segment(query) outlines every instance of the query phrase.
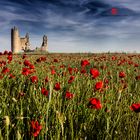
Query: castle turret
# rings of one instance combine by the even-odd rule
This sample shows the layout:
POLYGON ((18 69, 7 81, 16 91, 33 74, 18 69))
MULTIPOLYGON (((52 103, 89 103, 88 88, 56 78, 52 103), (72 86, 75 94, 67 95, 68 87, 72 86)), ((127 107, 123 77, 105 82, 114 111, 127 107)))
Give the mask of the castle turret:
POLYGON ((19 32, 17 28, 15 27, 11 29, 11 49, 13 53, 18 53, 19 51, 20 42, 19 39, 19 32))
POLYGON ((43 36, 43 41, 41 47, 41 49, 42 51, 46 51, 47 53, 48 49, 48 39, 46 35, 43 36))

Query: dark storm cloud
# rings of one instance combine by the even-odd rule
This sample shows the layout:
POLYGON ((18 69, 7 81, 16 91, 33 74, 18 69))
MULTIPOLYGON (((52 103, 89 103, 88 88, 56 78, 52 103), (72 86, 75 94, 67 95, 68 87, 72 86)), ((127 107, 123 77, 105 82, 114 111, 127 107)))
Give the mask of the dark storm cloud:
POLYGON ((40 35, 45 33, 55 38, 61 36, 69 38, 69 37, 73 37, 72 41, 73 40, 85 40, 83 41, 89 40, 93 40, 97 41, 101 39, 129 39, 132 37, 140 35, 140 33, 136 33, 140 28, 140 11, 138 6, 140 6, 140 1, 125 0, 127 1, 117 0, 21 0, 1 0, 0 3, 1 7, 0 8, 0 24, 1 30, 0 34, 10 30, 11 27, 15 25, 19 27, 21 30, 29 32, 35 35, 40 35), (113 7, 117 8, 117 14, 112 16, 111 11, 113 7))
POLYGON ((87 22, 91 22, 95 23, 94 26, 98 25, 98 20, 100 23, 100 18, 102 18, 102 23, 106 22, 106 20, 112 20, 112 23, 117 20, 121 20, 126 18, 128 17, 120 17, 124 15, 131 16, 135 15, 136 13, 130 9, 122 7, 118 7, 117 6, 118 10, 119 17, 112 16, 110 11, 112 7, 112 5, 106 2, 104 2, 100 0, 89 1, 89 0, 84 1, 80 0, 71 0, 67 1, 63 0, 23 0, 24 1, 18 0, 9 0, 5 1, 2 1, 3 7, 1 10, 3 10, 7 11, 7 16, 4 17, 8 19, 11 24, 17 24, 21 25, 22 20, 24 25, 25 20, 29 23, 26 25, 33 25, 33 21, 34 22, 34 26, 38 27, 39 22, 44 28, 44 26, 53 29, 59 28, 61 32, 64 28, 65 31, 70 28, 74 30, 78 26, 86 24, 87 22), (8 12, 9 12, 13 15, 8 16, 8 12), (13 16, 11 17, 9 19, 9 16, 13 16))

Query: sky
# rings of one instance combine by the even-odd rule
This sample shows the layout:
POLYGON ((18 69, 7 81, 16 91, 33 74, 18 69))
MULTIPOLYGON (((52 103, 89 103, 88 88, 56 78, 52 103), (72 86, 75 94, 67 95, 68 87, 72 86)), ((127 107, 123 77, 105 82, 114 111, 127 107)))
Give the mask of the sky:
POLYGON ((40 47, 43 39, 43 35, 48 35, 48 48, 49 52, 93 52, 91 53, 100 52, 135 52, 140 52, 140 0, 0 0, 0 51, 9 50, 10 52, 11 46, 11 28, 15 26, 19 28, 20 36, 23 37, 25 36, 26 32, 28 32, 30 37, 31 48, 40 47))

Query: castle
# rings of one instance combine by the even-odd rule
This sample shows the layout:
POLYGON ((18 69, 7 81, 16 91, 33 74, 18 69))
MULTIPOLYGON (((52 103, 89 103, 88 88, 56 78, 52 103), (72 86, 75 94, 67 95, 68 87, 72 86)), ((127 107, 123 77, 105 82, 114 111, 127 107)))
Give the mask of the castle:
MULTIPOLYGON (((28 33, 25 35, 26 36, 21 38, 19 34, 18 28, 16 27, 15 27, 11 29, 11 49, 13 53, 18 53, 23 50, 24 52, 29 51, 37 51, 35 50, 31 50, 30 45, 29 35, 28 33)), ((48 52, 48 40, 46 35, 43 36, 43 41, 41 47, 37 50, 42 51, 48 52)))

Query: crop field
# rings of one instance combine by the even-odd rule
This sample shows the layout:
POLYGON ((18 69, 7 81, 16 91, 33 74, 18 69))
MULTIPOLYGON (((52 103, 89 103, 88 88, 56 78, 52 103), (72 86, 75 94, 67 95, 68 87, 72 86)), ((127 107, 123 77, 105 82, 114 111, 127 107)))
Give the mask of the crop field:
POLYGON ((0 54, 0 140, 140 140, 140 54, 110 53, 92 54, 56 54, 32 55, 26 54, 14 55, 10 52, 4 51, 6 52, 0 54))

